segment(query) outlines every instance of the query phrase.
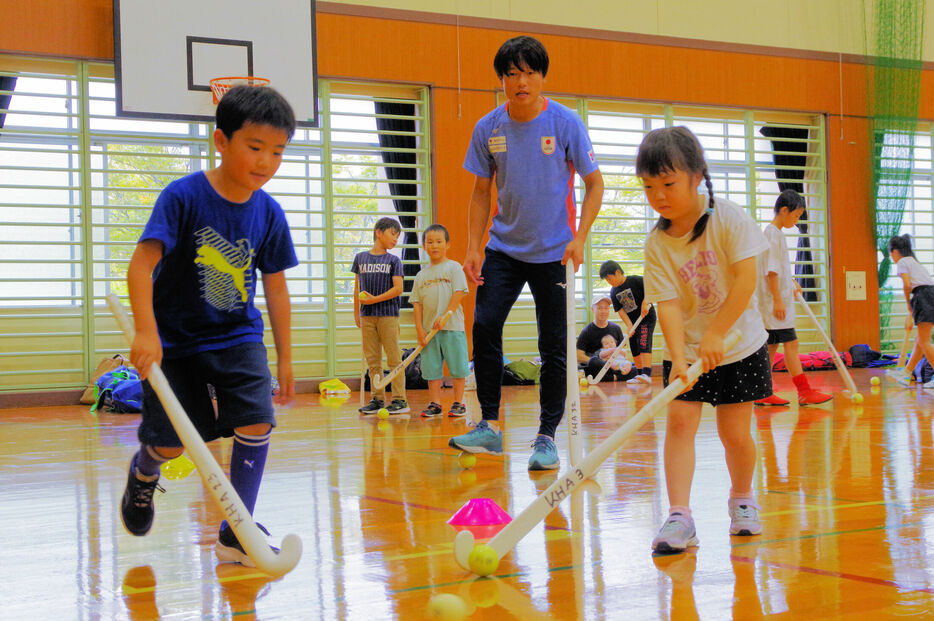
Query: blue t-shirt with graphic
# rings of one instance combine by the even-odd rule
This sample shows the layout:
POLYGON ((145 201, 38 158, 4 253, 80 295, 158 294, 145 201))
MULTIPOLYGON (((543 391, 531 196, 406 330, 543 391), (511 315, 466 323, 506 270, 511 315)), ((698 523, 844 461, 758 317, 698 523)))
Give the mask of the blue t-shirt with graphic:
POLYGON ((288 225, 281 207, 264 190, 256 190, 245 203, 234 203, 223 198, 214 190, 203 172, 197 172, 172 182, 160 193, 140 240, 160 240, 164 247, 163 256, 153 272, 153 306, 165 358, 177 358, 205 351, 221 349, 248 342, 262 342, 264 326, 261 314, 254 304, 257 270, 264 273, 277 273, 298 264, 288 225))
POLYGON ((533 263, 559 262, 576 229, 576 207, 574 201, 574 171, 584 177, 598 169, 591 143, 581 119, 567 107, 547 99, 542 111, 533 121, 515 122, 509 116, 506 105, 500 106, 479 120, 474 129, 464 164, 466 170, 482 178, 496 178, 497 206, 490 232, 488 248, 502 252, 517 260, 533 263))
MULTIPOLYGON (((392 288, 394 276, 403 277, 403 268, 401 260, 396 256, 390 253, 375 255, 367 251, 356 254, 351 269, 359 278, 359 291, 368 293, 375 296, 380 295, 392 288)), ((360 316, 399 316, 401 304, 401 296, 397 296, 374 304, 360 304, 360 316)))

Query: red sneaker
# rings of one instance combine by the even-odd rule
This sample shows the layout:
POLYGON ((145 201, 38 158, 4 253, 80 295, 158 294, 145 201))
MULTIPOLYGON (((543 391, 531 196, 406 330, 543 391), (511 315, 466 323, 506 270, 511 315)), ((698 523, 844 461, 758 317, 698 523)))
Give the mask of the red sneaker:
POLYGON ((779 397, 773 393, 773 394, 766 398, 755 401, 754 404, 758 406, 786 406, 791 403, 787 400, 783 399, 779 397))
POLYGON ((832 396, 812 389, 811 390, 799 393, 798 400, 799 405, 811 405, 823 403, 832 399, 832 396))

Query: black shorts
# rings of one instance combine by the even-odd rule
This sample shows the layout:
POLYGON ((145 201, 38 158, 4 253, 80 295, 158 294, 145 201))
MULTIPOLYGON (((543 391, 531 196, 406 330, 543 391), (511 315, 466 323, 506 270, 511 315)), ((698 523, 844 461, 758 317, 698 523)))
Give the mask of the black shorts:
MULTIPOLYGON (((204 352, 177 359, 163 359, 161 368, 178 400, 205 442, 221 437, 232 437, 235 428, 261 423, 276 424, 272 403, 271 380, 265 346, 261 343, 244 343, 224 349, 204 352), (216 396, 217 412, 208 390, 207 384, 213 385, 216 396)), ((182 447, 181 442, 163 406, 148 381, 144 381, 142 421, 137 434, 141 443, 159 447, 182 447)))
POLYGON ((910 298, 910 306, 913 320, 916 325, 922 323, 934 323, 934 286, 928 285, 921 285, 912 290, 910 298))
POLYGON ((796 332, 794 328, 767 330, 768 336, 767 345, 774 345, 797 340, 796 332))
POLYGON ((652 353, 652 338, 656 322, 655 319, 650 319, 647 315, 636 329, 631 338, 629 338, 630 352, 633 357, 643 354, 648 354, 652 353))
MULTIPOLYGON (((766 346, 762 346, 759 350, 739 361, 718 367, 702 375, 690 390, 676 397, 677 400, 709 403, 715 407, 722 404, 742 403, 766 398, 772 394, 772 384, 769 353, 766 346)), ((663 384, 667 387, 671 370, 671 361, 666 359, 663 363, 663 384)))

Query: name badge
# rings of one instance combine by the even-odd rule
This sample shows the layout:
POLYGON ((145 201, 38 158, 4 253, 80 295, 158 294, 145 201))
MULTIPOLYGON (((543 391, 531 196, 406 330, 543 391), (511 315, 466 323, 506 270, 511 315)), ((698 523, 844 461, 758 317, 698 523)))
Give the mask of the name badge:
POLYGON ((500 135, 498 136, 493 136, 488 139, 488 148, 491 153, 505 152, 507 151, 506 138, 505 136, 500 135))
POLYGON ((550 155, 554 153, 556 148, 556 141, 554 136, 541 136, 541 149, 544 155, 550 155))

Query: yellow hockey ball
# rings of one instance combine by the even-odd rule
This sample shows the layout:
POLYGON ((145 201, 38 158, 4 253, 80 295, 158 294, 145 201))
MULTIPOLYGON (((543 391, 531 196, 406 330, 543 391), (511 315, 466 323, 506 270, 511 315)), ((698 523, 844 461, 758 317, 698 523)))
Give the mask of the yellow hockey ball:
POLYGON ((480 544, 474 546, 469 555, 468 560, 468 566, 474 573, 480 576, 488 576, 494 573, 498 567, 499 561, 498 555, 494 549, 488 545, 484 544, 480 544))
POLYGON ((358 297, 359 297, 360 300, 364 300, 368 298, 369 297, 367 293, 365 292, 360 292, 358 297))
POLYGON ((469 469, 473 468, 476 464, 477 460, 476 456, 470 453, 462 452, 458 458, 458 462, 461 467, 465 469, 469 469))
POLYGON ((380 408, 377 413, 377 417, 382 420, 388 419, 389 415, 389 412, 387 408, 380 408))
POLYGON ((875 386, 880 384, 880 380, 878 376, 873 376, 870 381, 871 385, 875 386))
POLYGON ((427 618, 445 621, 459 621, 467 616, 467 605, 461 598, 456 595, 447 593, 441 593, 431 598, 428 604, 427 611, 427 618))

